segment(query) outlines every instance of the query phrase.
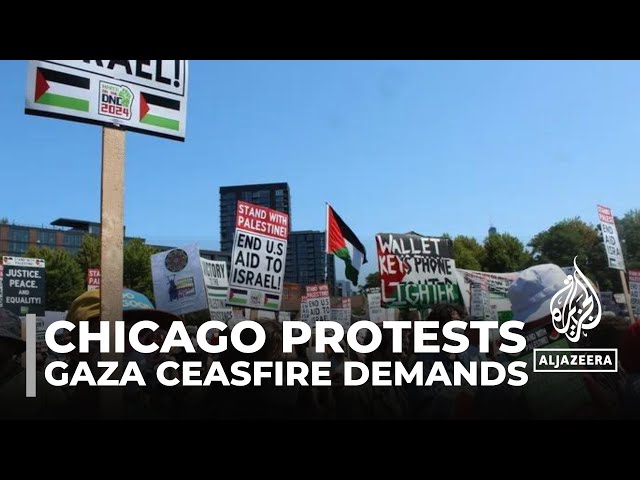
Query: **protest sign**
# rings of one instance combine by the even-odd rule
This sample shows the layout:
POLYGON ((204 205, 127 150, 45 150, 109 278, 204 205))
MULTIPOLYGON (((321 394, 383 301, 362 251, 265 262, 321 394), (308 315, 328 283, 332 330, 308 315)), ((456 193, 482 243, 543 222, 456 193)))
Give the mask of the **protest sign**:
POLYGON ((44 315, 46 303, 46 278, 45 261, 41 259, 26 258, 20 257, 4 256, 2 261, 3 267, 2 287, 3 301, 3 308, 10 311, 19 316, 30 314, 38 316, 44 315))
POLYGON ((341 298, 340 301, 339 306, 331 307, 331 320, 340 323, 346 330, 351 324, 351 299, 347 297, 348 298, 341 298))
POLYGON ((629 270, 629 285, 631 302, 633 313, 636 317, 640 316, 640 270, 629 270))
POLYGON ((186 112, 187 106, 188 64, 187 60, 29 60, 28 66, 27 91, 25 113, 35 115, 46 116, 87 123, 105 125, 117 125, 128 130, 184 141, 186 133, 186 112))
POLYGON ((4 307, 3 306, 3 289, 2 285, 3 281, 3 266, 0 262, 0 308, 4 307))
POLYGON ((276 312, 269 310, 257 310, 257 320, 276 320, 276 312))
POLYGON ((232 257, 227 304, 276 311, 280 309, 282 298, 289 227, 289 216, 278 211, 241 201, 238 201, 234 242, 232 257))
POLYGON ((381 303, 383 307, 416 308, 426 308, 442 302, 464 304, 455 272, 455 263, 451 256, 451 240, 446 238, 424 236, 414 233, 405 234, 376 234, 378 262, 381 284, 381 303))
POLYGON ((221 261, 214 261, 201 258, 202 267, 210 315, 211 320, 221 321, 227 323, 232 317, 232 309, 226 305, 226 300, 228 293, 228 281, 226 269, 226 263, 221 261))
POLYGON ((326 321, 331 320, 331 309, 328 285, 324 284, 318 284, 314 285, 306 285, 306 301, 308 308, 308 322, 314 327, 317 321, 326 321))
POLYGON ((87 290, 100 289, 101 278, 100 273, 100 269, 87 269, 87 290))
POLYGON ((370 321, 376 323, 380 323, 387 321, 395 320, 395 309, 386 308, 382 308, 380 288, 369 288, 366 293, 367 297, 368 311, 370 321))
POLYGON ((199 250, 197 244, 193 244, 152 255, 151 260, 154 294, 157 308, 179 315, 200 311, 208 308, 207 294, 205 288, 203 273, 199 250))
POLYGON ((306 295, 302 295, 301 297, 300 306, 300 317, 301 321, 308 323, 310 322, 309 313, 309 304, 308 304, 306 295))
POLYGON ((597 206, 603 240, 610 268, 624 271, 625 267, 624 260, 613 213, 610 208, 600 205, 597 206))
POLYGON ((493 320, 501 322, 513 319, 511 303, 507 295, 510 286, 518 277, 521 272, 503 273, 496 273, 476 271, 456 268, 464 304, 468 308, 470 316, 477 319, 493 320))

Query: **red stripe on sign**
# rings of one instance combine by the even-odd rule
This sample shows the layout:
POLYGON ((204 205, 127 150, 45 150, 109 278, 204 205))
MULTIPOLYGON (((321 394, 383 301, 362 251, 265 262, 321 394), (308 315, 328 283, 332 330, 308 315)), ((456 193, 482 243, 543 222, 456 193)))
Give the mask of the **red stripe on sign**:
POLYGON ((242 201, 237 201, 236 229, 237 229, 285 240, 288 238, 288 227, 289 217, 287 214, 268 208, 242 201))

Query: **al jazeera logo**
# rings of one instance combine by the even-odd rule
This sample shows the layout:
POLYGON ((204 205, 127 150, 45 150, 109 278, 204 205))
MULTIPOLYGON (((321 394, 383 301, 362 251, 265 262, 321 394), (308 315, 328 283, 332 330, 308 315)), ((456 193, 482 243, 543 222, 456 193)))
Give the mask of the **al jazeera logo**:
MULTIPOLYGON (((567 276, 564 282, 565 286, 554 295, 550 304, 550 311, 554 329, 560 334, 564 334, 567 341, 575 344, 584 337, 588 337, 590 331, 597 327, 600 322, 602 315, 601 305, 597 294, 589 281, 576 264, 577 257, 574 257, 574 273, 567 276)), ((541 348, 534 350, 534 372, 617 372, 618 350, 609 348, 541 348)))

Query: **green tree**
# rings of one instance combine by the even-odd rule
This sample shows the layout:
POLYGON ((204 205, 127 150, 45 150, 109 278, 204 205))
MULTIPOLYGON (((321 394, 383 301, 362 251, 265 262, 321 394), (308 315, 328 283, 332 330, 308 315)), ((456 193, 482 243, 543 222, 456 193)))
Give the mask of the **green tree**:
POLYGON ((91 268, 100 268, 100 241, 97 237, 90 235, 84 235, 80 248, 76 255, 76 259, 82 272, 86 275, 87 270, 91 268))
POLYGON ((29 258, 39 258, 45 260, 46 280, 46 309, 56 311, 67 311, 73 300, 84 292, 85 288, 84 276, 73 256, 65 250, 52 250, 48 248, 40 248, 30 247, 24 255, 29 258))
POLYGON ((531 265, 532 261, 530 253, 526 251, 522 242, 515 237, 507 233, 496 233, 485 238, 484 243, 484 248, 485 254, 483 267, 485 271, 500 273, 519 271, 531 265))
POLYGON ((380 280, 380 276, 379 272, 374 272, 366 276, 364 288, 380 288, 381 283, 380 280))
POLYGON ((548 229, 537 234, 529 243, 535 263, 552 263, 562 267, 573 265, 574 259, 577 255, 576 262, 582 272, 590 278, 597 281, 602 290, 608 290, 619 287, 619 279, 616 283, 615 273, 609 270, 602 239, 597 228, 576 217, 563 220, 555 224, 548 229))
POLYGON ((485 257, 485 252, 484 248, 475 238, 462 235, 458 235, 453 240, 453 259, 454 257, 456 267, 466 269, 481 271, 485 257))
POLYGON ((151 256, 158 250, 146 244, 140 239, 132 239, 125 245, 123 253, 124 267, 124 273, 123 284, 124 288, 128 288, 142 293, 153 301, 153 284, 151 270, 151 256))
POLYGON ((640 210, 634 209, 628 212, 620 219, 616 219, 616 225, 621 243, 627 269, 636 269, 640 268, 640 210))

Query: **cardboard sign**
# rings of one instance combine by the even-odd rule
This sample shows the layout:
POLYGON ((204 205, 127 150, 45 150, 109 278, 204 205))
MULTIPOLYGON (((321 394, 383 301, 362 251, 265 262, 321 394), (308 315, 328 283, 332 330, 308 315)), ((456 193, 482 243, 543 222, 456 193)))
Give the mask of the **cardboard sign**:
POLYGON ((4 256, 3 261, 2 291, 3 297, 3 307, 19 316, 30 314, 40 316, 44 315, 46 304, 46 273, 44 260, 38 259, 4 256))
POLYGON ((229 283, 228 305, 276 311, 280 310, 283 291, 289 220, 289 215, 271 209, 240 201, 238 201, 236 226, 229 283))
POLYGON ((151 260, 154 294, 157 308, 178 315, 182 315, 206 309, 208 308, 208 301, 204 283, 203 273, 198 245, 194 244, 151 255, 151 260))

